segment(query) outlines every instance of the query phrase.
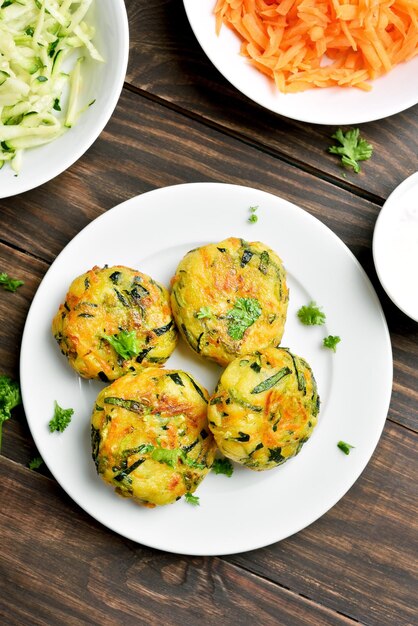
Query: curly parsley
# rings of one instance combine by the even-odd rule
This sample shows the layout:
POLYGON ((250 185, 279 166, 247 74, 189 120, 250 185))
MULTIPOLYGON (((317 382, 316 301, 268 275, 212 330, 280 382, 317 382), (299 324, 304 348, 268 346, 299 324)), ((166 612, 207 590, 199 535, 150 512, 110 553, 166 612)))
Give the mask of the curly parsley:
POLYGON ((54 414, 53 418, 49 422, 49 428, 50 432, 56 432, 54 431, 62 432, 65 430, 71 421, 72 416, 74 413, 74 409, 70 408, 64 409, 58 405, 57 401, 54 401, 54 414))
POLYGON ((323 325, 325 322, 326 316, 316 304, 313 300, 308 304, 310 305, 305 305, 300 308, 297 313, 298 318, 303 324, 308 325, 323 325))
POLYGON ((200 309, 196 314, 197 319, 211 318, 212 316, 212 314, 210 309, 208 306, 204 306, 200 308, 200 309))
POLYGON ((12 292, 16 292, 17 289, 24 284, 24 281, 16 279, 12 279, 7 273, 1 271, 0 276, 0 285, 6 290, 12 292))
POLYGON ((323 339, 323 346, 330 349, 334 352, 336 352, 336 348, 337 344, 342 340, 339 336, 335 336, 329 335, 323 339))
POLYGON ((231 462, 226 458, 220 458, 216 459, 215 458, 212 468, 215 474, 225 474, 228 478, 232 476, 234 470, 231 462))
POLYGON ((12 409, 21 404, 21 397, 19 385, 9 377, 4 375, 0 375, 0 448, 1 450, 2 434, 2 424, 10 418, 12 409))
POLYGON ((227 313, 226 317, 229 321, 228 328, 228 333, 231 338, 235 340, 241 340, 247 328, 251 326, 260 316, 262 311, 261 307, 257 299, 251 298, 238 298, 235 303, 233 308, 227 313))
POLYGON ((337 140, 340 145, 338 146, 334 145, 328 148, 330 153, 340 155, 342 164, 345 167, 353 169, 355 173, 360 173, 360 166, 358 162, 370 159, 373 152, 373 146, 360 136, 360 132, 359 129, 348 130, 344 133, 340 128, 332 136, 332 138, 337 140))
POLYGON ((195 506, 199 506, 200 504, 199 497, 197 496, 192 495, 189 491, 185 494, 185 498, 186 502, 190 504, 195 506))
POLYGON ((121 357, 125 360, 135 357, 139 354, 140 350, 135 331, 127 331, 123 330, 117 334, 111 336, 107 335, 103 335, 103 337, 114 349, 121 357))
POLYGON ((256 223, 258 220, 258 215, 256 215, 256 211, 259 209, 258 205, 256 206, 251 206, 249 209, 249 210, 251 214, 248 220, 251 223, 256 223))
POLYGON ((30 460, 28 464, 29 469, 34 470, 38 469, 43 463, 43 459, 39 456, 37 456, 30 460))

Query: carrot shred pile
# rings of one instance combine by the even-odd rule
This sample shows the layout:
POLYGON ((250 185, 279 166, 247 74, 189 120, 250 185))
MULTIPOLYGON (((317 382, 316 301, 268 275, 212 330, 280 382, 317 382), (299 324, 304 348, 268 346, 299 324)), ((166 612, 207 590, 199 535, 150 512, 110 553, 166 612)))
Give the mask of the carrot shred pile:
POLYGON ((274 80, 277 87, 281 92, 293 93, 313 88, 336 86, 351 86, 368 91, 372 88, 368 81, 388 72, 399 63, 409 60, 418 54, 418 0, 217 0, 215 9, 217 34, 224 23, 241 38, 241 54, 247 57, 256 68, 274 80))

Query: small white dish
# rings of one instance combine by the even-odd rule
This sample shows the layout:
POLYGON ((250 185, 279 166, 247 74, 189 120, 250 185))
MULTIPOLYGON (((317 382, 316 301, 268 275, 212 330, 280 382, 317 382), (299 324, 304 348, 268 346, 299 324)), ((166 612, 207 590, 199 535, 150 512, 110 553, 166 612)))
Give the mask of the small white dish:
POLYGON ((377 274, 381 283, 387 294, 399 309, 418 323, 418 177, 418 171, 400 184, 390 195, 383 206, 376 222, 373 239, 373 256, 377 274))
MULTIPOLYGON (((321 222, 302 209, 274 195, 246 187, 213 183, 195 183, 157 189, 132 199, 107 212, 87 226, 61 252, 42 281, 28 315, 21 348, 21 388, 27 419, 38 450, 53 475, 73 500, 108 528, 139 543, 175 553, 199 555, 229 554, 255 549, 286 538, 319 518, 343 496, 365 468, 381 435, 389 406, 392 384, 392 356, 388 330, 378 298, 361 266, 341 240, 321 222), (290 293, 288 316, 282 345, 307 359, 315 374, 322 403, 317 427, 299 455, 278 468, 260 473, 236 465, 232 478, 210 473, 197 490, 201 505, 195 508, 183 501, 150 510, 117 496, 97 475, 91 456, 90 417, 95 398, 104 384, 80 379, 62 356, 51 334, 51 321, 73 278, 95 265, 124 264, 141 270, 168 286, 179 260, 192 248, 232 236, 265 242, 280 254, 287 270, 290 293), (326 314, 326 326, 304 327, 297 318, 297 309, 315 299, 326 314), (54 399, 63 407, 76 410, 65 433, 49 433, 48 421, 52 418, 54 399), (342 336, 336 354, 322 346, 323 338, 331 333, 342 336), (339 439, 355 446, 348 457, 336 447, 339 439), (257 224, 249 223, 249 207, 259 205, 257 224)), ((168 368, 189 370, 210 392, 214 391, 221 369, 213 363, 203 361, 181 341, 167 363, 168 368)))
POLYGON ((21 170, 17 176, 7 162, 0 170, 0 198, 12 196, 32 189, 54 178, 68 168, 84 154, 97 138, 107 123, 117 104, 123 85, 126 73, 129 49, 129 34, 126 8, 123 0, 96 0, 86 16, 86 22, 94 25, 96 32, 93 42, 104 58, 104 63, 93 61, 87 54, 82 69, 82 85, 79 98, 81 104, 96 101, 82 113, 74 126, 57 139, 46 145, 24 151, 21 170))
POLYGON ((355 88, 324 88, 312 89, 296 94, 284 94, 279 92, 271 80, 253 67, 246 58, 240 55, 240 40, 229 28, 223 26, 219 36, 216 35, 214 9, 217 0, 183 0, 187 16, 193 31, 205 53, 216 67, 231 84, 249 98, 267 109, 289 118, 311 123, 331 125, 351 125, 381 119, 404 110, 418 103, 418 57, 397 66, 389 73, 373 82, 373 89, 368 93, 355 88))

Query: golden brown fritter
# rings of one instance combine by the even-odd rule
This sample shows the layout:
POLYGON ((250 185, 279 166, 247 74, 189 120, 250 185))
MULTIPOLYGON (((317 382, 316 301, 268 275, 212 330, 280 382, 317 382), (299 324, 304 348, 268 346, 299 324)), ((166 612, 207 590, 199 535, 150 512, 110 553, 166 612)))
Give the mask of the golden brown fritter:
POLYGON ((278 346, 283 334, 288 302, 288 293, 285 271, 278 255, 261 242, 249 243, 237 238, 229 238, 217 244, 210 244, 191 251, 181 261, 172 280, 171 302, 173 313, 180 331, 194 351, 224 366, 241 354, 249 354, 273 344, 278 346))
POLYGON ((226 368, 211 399, 208 412, 209 426, 221 451, 226 456, 254 470, 263 470, 273 468, 297 454, 310 436, 316 424, 319 410, 319 399, 316 383, 311 369, 306 361, 283 348, 268 348, 251 356, 239 357, 226 368))
POLYGON ((207 424, 207 410, 208 392, 198 384, 190 374, 184 372, 153 367, 149 367, 134 373, 128 373, 101 391, 98 396, 92 416, 92 451, 97 470, 105 482, 113 486, 120 495, 130 497, 147 506, 163 505, 174 502, 187 493, 192 493, 207 474, 213 462, 216 446, 207 424))
POLYGON ((168 291, 150 277, 136 270, 121 266, 106 267, 102 269, 96 266, 73 281, 67 294, 65 302, 61 304, 52 324, 52 330, 62 352, 68 359, 71 366, 84 378, 98 378, 105 381, 115 380, 128 371, 134 369, 140 364, 144 365, 164 363, 176 347, 177 333, 171 311, 168 291))

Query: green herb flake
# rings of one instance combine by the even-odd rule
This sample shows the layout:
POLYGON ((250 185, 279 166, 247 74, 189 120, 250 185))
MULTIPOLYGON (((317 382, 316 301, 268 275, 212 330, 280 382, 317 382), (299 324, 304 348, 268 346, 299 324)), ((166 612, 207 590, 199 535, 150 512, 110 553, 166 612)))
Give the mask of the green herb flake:
POLYGON ((199 506, 200 504, 199 497, 197 496, 195 496, 189 492, 188 491, 185 495, 185 498, 186 502, 190 504, 195 506, 199 506))
POLYGON ((39 76, 35 79, 38 80, 40 82, 47 82, 48 80, 48 78, 44 76, 39 76))
POLYGON ((335 336, 329 335, 323 339, 323 346, 330 349, 334 352, 336 352, 336 347, 338 343, 340 343, 341 339, 339 336, 335 336))
POLYGON ((332 135, 332 138, 338 141, 340 145, 338 146, 334 145, 329 148, 329 152, 341 156, 341 162, 344 167, 353 169, 355 173, 360 173, 360 168, 359 161, 367 160, 371 158, 373 151, 373 146, 360 136, 360 132, 358 128, 344 132, 340 129, 337 130, 335 134, 332 135))
POLYGON ((235 303, 234 307, 227 313, 226 317, 229 321, 228 328, 228 333, 231 338, 235 340, 241 340, 247 328, 249 328, 260 316, 262 311, 258 300, 253 298, 238 298, 235 303))
POLYGON ((53 109, 57 111, 61 111, 60 101, 59 98, 55 98, 54 101, 53 105, 53 109))
POLYGON ((351 454, 350 453, 350 450, 354 448, 354 446, 343 441, 339 441, 337 445, 339 449, 347 455, 351 454))
POLYGON ((21 404, 21 396, 18 383, 14 381, 9 377, 5 375, 0 375, 0 448, 1 450, 2 436, 2 424, 10 418, 12 409, 21 404))
POLYGON ((256 223, 258 220, 258 216, 255 214, 259 207, 258 206, 251 206, 250 205, 249 210, 251 214, 248 220, 251 223, 256 223))
POLYGON ((135 331, 121 331, 121 332, 112 336, 107 335, 103 335, 103 337, 114 349, 121 357, 125 360, 132 358, 138 355, 140 351, 140 347, 138 345, 137 339, 135 331))
POLYGON ((39 456, 37 456, 30 460, 28 464, 29 469, 34 470, 38 469, 43 463, 43 459, 39 456))
POLYGON ((168 449, 159 447, 154 449, 151 454, 151 458, 156 461, 166 464, 173 468, 175 467, 177 463, 179 458, 182 454, 182 451, 179 449, 168 449))
POLYGON ((26 28, 25 33, 26 34, 32 38, 35 31, 36 30, 32 27, 30 26, 26 28))
POLYGON ((58 405, 57 401, 54 401, 54 414, 53 418, 49 421, 49 428, 50 432, 63 432, 67 427, 71 421, 72 416, 74 413, 74 409, 70 408, 64 409, 58 405))
POLYGON ((326 317, 325 313, 318 307, 314 301, 310 301, 309 305, 305 305, 300 308, 297 313, 298 318, 303 324, 308 325, 324 325, 326 317))
POLYGON ((226 458, 218 458, 220 459, 215 459, 212 468, 215 474, 223 474, 227 476, 227 477, 231 477, 233 473, 234 469, 232 463, 226 458))
POLYGON ((199 319, 211 318, 212 316, 212 314, 210 309, 208 306, 204 306, 200 308, 200 310, 196 313, 196 317, 199 319))
POLYGON ((7 273, 1 271, 0 276, 0 285, 2 285, 5 290, 12 292, 16 292, 17 288, 23 285, 25 281, 10 278, 7 273))

